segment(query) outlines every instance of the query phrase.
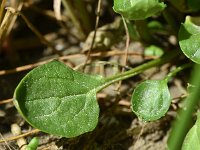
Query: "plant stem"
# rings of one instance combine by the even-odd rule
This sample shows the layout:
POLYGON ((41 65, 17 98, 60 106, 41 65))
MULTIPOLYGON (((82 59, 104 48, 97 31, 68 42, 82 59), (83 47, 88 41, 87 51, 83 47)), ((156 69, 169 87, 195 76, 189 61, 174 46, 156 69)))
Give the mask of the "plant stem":
POLYGON ((104 84, 97 89, 97 91, 99 91, 112 84, 119 81, 127 79, 136 75, 142 72, 143 72, 148 69, 156 66, 164 64, 164 63, 168 62, 172 59, 179 54, 179 51, 173 51, 169 53, 162 57, 155 60, 153 60, 137 67, 130 70, 113 76, 106 78, 104 84))
POLYGON ((44 37, 43 36, 35 27, 28 19, 27 17, 20 12, 17 13, 20 15, 27 25, 35 35, 39 38, 42 43, 46 45, 52 49, 53 53, 58 54, 60 56, 62 56, 62 53, 55 48, 55 46, 44 37))
POLYGON ((152 36, 149 32, 149 30, 147 26, 146 20, 136 20, 135 22, 136 28, 142 40, 146 42, 152 42, 153 41, 153 37, 152 36))
POLYGON ((75 15, 75 13, 71 3, 71 1, 67 0, 62 0, 62 3, 65 9, 68 11, 70 19, 71 19, 79 34, 79 36, 80 40, 84 40, 86 36, 84 33, 84 32, 79 21, 75 15))
POLYGON ((166 80, 167 82, 180 71, 182 71, 182 70, 192 66, 192 64, 185 64, 183 65, 178 67, 173 70, 169 73, 168 72, 167 76, 163 79, 166 80))
POLYGON ((134 23, 132 22, 131 21, 126 19, 126 21, 125 19, 126 23, 129 33, 131 39, 135 41, 139 41, 140 37, 139 33, 136 31, 136 25, 132 24, 134 23))
POLYGON ((2 0, 0 8, 0 26, 2 21, 3 16, 4 8, 7 0, 2 0))
POLYGON ((76 0, 74 3, 75 6, 78 11, 79 9, 79 15, 80 21, 82 25, 85 32, 84 33, 88 34, 92 29, 93 28, 92 19, 91 21, 90 16, 86 8, 86 6, 85 1, 81 0, 76 0))
MULTIPOLYGON (((94 35, 93 35, 90 48, 87 54, 86 60, 84 66, 86 65, 89 59, 91 52, 93 49, 93 48, 95 41, 97 31, 99 23, 100 17, 100 13, 102 4, 102 0, 98 0, 97 10, 97 14, 95 24, 94 35)), ((85 69, 85 68, 86 67, 82 68, 85 69)))
POLYGON ((1 21, 0 30, 0 46, 2 44, 6 37, 8 29, 9 26, 12 21, 12 20, 15 15, 15 11, 16 13, 15 9, 8 7, 5 14, 2 23, 1 21))
POLYGON ((177 21, 174 17, 169 11, 168 9, 167 11, 167 7, 163 12, 163 15, 165 19, 171 27, 172 29, 173 34, 177 36, 178 35, 179 27, 177 21))
POLYGON ((191 84, 196 86, 193 89, 192 93, 191 93, 188 98, 187 96, 185 108, 180 111, 178 117, 180 119, 177 119, 173 126, 171 133, 168 140, 168 149, 171 150, 176 150, 181 149, 182 144, 185 137, 188 131, 191 126, 192 120, 192 113, 194 112, 195 108, 199 102, 200 92, 200 77, 199 79, 200 73, 200 65, 197 65, 197 63, 194 67, 191 80, 191 84))

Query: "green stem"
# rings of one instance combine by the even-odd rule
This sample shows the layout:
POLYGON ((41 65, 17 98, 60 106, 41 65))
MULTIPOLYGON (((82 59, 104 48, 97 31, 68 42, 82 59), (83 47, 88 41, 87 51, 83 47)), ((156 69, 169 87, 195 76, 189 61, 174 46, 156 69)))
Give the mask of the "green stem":
POLYGON ((188 131, 191 126, 192 122, 192 113, 194 112, 195 108, 199 102, 200 92, 200 77, 199 79, 200 73, 200 65, 198 65, 196 64, 193 70, 191 82, 192 85, 195 85, 195 87, 192 92, 186 100, 185 99, 186 103, 185 108, 183 109, 179 112, 179 116, 175 123, 174 124, 170 135, 168 141, 168 149, 171 150, 176 150, 181 149, 182 144, 185 137, 188 131))
POLYGON ((152 42, 153 40, 153 38, 149 31, 148 27, 147 26, 146 20, 136 20, 135 22, 136 28, 142 40, 146 42, 152 42))
POLYGON ((86 6, 85 1, 81 0, 77 0, 73 2, 75 3, 74 4, 77 10, 79 11, 79 15, 80 21, 86 34, 87 34, 91 31, 93 26, 92 25, 92 19, 91 21, 90 16, 86 8, 86 6))
POLYGON ((161 65, 165 63, 170 61, 172 59, 179 54, 179 51, 174 51, 172 52, 171 52, 162 57, 155 60, 153 60, 137 67, 130 70, 113 76, 106 78, 104 84, 97 89, 97 91, 99 91, 112 84, 119 81, 127 79, 136 75, 142 72, 143 72, 148 69, 156 66, 161 65))
POLYGON ((129 34, 132 40, 137 41, 138 41, 140 37, 137 31, 136 32, 136 28, 134 24, 132 23, 134 22, 130 22, 132 21, 125 19, 127 20, 125 20, 128 28, 129 34))
POLYGON ((192 64, 185 64, 183 65, 178 67, 173 70, 169 73, 167 75, 164 80, 168 81, 167 82, 174 76, 179 72, 182 71, 182 70, 192 66, 192 64))
POLYGON ((163 11, 163 15, 165 19, 171 27, 172 29, 173 34, 177 36, 178 35, 179 27, 177 21, 174 17, 169 11, 167 8, 163 11))
POLYGON ((67 0, 62 0, 62 3, 65 9, 68 11, 70 19, 71 19, 74 25, 79 33, 79 38, 82 40, 84 40, 86 36, 87 35, 85 35, 80 23, 75 14, 74 10, 72 6, 71 1, 67 0))

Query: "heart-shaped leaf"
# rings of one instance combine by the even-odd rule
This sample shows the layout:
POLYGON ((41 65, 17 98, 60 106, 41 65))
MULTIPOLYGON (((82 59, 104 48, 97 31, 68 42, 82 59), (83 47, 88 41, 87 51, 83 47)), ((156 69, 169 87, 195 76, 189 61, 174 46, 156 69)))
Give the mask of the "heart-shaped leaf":
POLYGON ((186 19, 185 23, 181 25, 179 32, 179 44, 181 48, 181 49, 186 56, 194 62, 200 64, 200 31, 200 26, 197 25, 192 22, 190 17, 188 16, 186 19))
POLYGON ((148 80, 139 84, 135 89, 132 96, 132 109, 135 114, 141 119, 145 121, 153 121, 158 119, 165 115, 165 114, 169 108, 171 103, 171 99, 167 84, 167 80, 148 80))
POLYGON ((98 104, 96 100, 96 96, 97 88, 104 83, 104 78, 97 76, 88 75, 75 71, 68 67, 64 64, 58 61, 53 61, 49 63, 32 70, 31 72, 26 75, 17 87, 14 94, 14 103, 18 110, 31 125, 39 129, 44 132, 65 137, 73 137, 77 136, 86 132, 92 131, 96 127, 98 120, 99 112, 99 108, 98 104))
POLYGON ((114 5, 113 7, 114 11, 120 14, 125 18, 131 20, 142 20, 146 18, 154 15, 159 12, 163 10, 166 6, 163 2, 159 2, 159 0, 114 0, 114 5))
POLYGON ((192 128, 191 128, 187 134, 183 143, 182 150, 200 150, 200 116, 199 116, 196 122, 192 128))

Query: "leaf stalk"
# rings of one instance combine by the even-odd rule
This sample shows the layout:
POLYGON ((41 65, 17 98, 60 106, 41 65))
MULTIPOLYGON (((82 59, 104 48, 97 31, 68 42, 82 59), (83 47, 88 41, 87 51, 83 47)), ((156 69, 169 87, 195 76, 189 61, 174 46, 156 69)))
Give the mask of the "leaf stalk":
POLYGON ((119 81, 124 80, 139 74, 139 73, 143 72, 148 69, 156 66, 161 65, 168 62, 178 55, 179 53, 179 51, 173 51, 167 54, 162 57, 155 60, 150 61, 144 64, 134 68, 130 70, 113 76, 106 78, 104 84, 100 86, 97 90, 98 91, 99 91, 112 84, 119 81))

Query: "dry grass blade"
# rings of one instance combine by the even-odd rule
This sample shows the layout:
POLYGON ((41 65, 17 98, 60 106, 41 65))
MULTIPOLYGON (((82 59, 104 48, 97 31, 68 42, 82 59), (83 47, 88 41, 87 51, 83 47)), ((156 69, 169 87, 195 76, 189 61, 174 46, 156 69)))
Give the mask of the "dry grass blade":
POLYGON ((7 0, 2 0, 0 8, 0 25, 3 17, 4 8, 7 0))
POLYGON ((5 139, 4 138, 2 134, 0 132, 0 137, 4 140, 5 140, 4 142, 9 150, 13 150, 11 148, 5 139))
POLYGON ((8 29, 11 23, 14 16, 15 16, 15 11, 16 13, 15 9, 14 9, 10 7, 6 8, 6 10, 7 10, 3 20, 0 27, 0 44, 2 44, 7 34, 8 29))
MULTIPOLYGON (((17 15, 13 15, 15 16, 13 17, 10 24, 9 25, 8 30, 6 34, 7 37, 8 35, 11 31, 14 25, 17 18, 17 15)), ((16 2, 15 0, 16 9, 17 11, 21 11, 22 8, 24 4, 24 2, 20 0, 21 1, 16 2)))
POLYGON ((57 20, 62 20, 61 13, 61 0, 54 0, 54 4, 53 5, 55 16, 57 20))
POLYGON ((41 41, 41 42, 51 48, 54 53, 60 55, 58 56, 62 56, 62 53, 55 48, 53 44, 46 39, 34 26, 27 18, 26 16, 19 12, 17 13, 20 15, 27 25, 31 30, 41 41))
POLYGON ((11 141, 16 140, 20 138, 28 136, 39 132, 41 131, 37 129, 33 129, 35 130, 32 130, 23 134, 16 136, 15 136, 8 138, 0 139, 0 143, 8 142, 11 141))
POLYGON ((94 45, 96 34, 99 23, 100 15, 101 10, 102 0, 99 0, 98 3, 97 9, 97 13, 95 27, 94 34, 92 39, 91 46, 87 54, 87 57, 85 63, 86 65, 88 61, 92 50, 94 45))
POLYGON ((79 34, 79 36, 78 36, 80 40, 86 39, 85 38, 86 36, 78 19, 75 15, 75 13, 71 3, 72 3, 71 1, 67 0, 62 0, 62 3, 67 12, 68 12, 69 16, 77 30, 79 34))
MULTIPOLYGON (((53 60, 54 59, 65 60, 69 59, 76 58, 84 57, 86 55, 82 54, 71 54, 73 55, 63 56, 58 58, 54 58, 44 61, 43 61, 36 63, 23 66, 18 67, 13 69, 7 70, 0 70, 0 76, 5 75, 11 74, 24 71, 29 70, 41 65, 49 62, 53 60)), ((93 53, 89 56, 92 57, 105 57, 119 55, 126 55, 125 53, 117 50, 112 50, 114 51, 102 52, 93 53)), ((132 55, 133 56, 139 56, 143 55, 141 53, 131 52, 130 53, 126 53, 130 56, 132 55)), ((150 57, 146 57, 146 59, 155 59, 158 57, 148 56, 150 57)))
POLYGON ((10 99, 2 100, 0 101, 0 105, 12 102, 13 101, 11 97, 10 99))

